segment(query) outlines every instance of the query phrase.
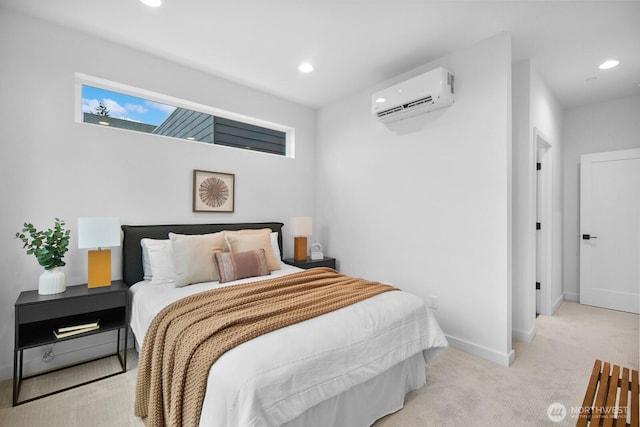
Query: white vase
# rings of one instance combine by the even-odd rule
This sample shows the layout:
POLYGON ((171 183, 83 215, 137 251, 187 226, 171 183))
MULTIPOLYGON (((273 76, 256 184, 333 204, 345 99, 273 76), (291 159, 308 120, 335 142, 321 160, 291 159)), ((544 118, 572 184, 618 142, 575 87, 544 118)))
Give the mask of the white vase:
POLYGON ((41 295, 48 295, 60 293, 65 292, 66 288, 66 282, 65 275, 60 267, 55 267, 49 270, 45 270, 40 276, 39 279, 39 286, 38 293, 41 295))

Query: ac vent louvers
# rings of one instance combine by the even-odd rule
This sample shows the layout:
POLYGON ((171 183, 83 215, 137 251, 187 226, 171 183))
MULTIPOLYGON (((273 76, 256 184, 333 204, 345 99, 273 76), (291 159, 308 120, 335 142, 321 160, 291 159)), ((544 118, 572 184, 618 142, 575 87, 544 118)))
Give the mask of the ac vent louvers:
POLYGON ((431 95, 426 97, 422 98, 396 107, 379 112, 377 114, 378 117, 383 117, 387 115, 417 107, 424 104, 433 104, 431 95))
POLYGON ((403 105, 404 110, 405 109, 409 109, 423 104, 433 104, 432 98, 431 96, 427 96, 427 97, 422 98, 403 105))
POLYGON ((383 117, 394 113, 399 112, 403 110, 402 106, 398 106, 393 108, 379 112, 377 114, 378 117, 383 117))

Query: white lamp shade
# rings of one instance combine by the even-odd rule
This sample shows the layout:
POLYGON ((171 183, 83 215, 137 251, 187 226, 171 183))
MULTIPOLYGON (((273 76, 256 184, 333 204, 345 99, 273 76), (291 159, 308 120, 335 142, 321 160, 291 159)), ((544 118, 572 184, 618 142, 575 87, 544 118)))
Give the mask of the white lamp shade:
POLYGON ((114 247, 120 246, 120 222, 118 217, 107 217, 103 218, 93 217, 91 218, 78 218, 78 248, 91 248, 114 247))
POLYGON ((313 221, 312 217, 295 217, 291 219, 291 234, 294 236, 309 236, 313 234, 313 221))

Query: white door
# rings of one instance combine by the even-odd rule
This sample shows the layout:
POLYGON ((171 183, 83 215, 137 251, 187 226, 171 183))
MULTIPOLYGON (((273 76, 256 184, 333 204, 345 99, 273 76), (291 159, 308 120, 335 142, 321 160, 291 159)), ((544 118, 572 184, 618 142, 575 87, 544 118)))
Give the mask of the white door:
POLYGON ((580 248, 580 303, 629 312, 640 313, 640 149, 581 155, 580 248))

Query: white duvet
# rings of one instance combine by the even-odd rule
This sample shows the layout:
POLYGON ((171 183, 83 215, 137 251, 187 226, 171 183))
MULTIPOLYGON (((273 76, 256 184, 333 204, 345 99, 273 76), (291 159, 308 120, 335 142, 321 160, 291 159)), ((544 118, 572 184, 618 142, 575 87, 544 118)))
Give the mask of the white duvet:
MULTIPOLYGON (((199 426, 276 426, 288 422, 312 407, 378 375, 421 351, 427 361, 448 345, 446 339, 436 320, 421 298, 401 290, 381 294, 336 311, 272 332, 249 341, 225 353, 211 368, 199 426)), ((216 282, 204 283, 178 288, 172 283, 141 282, 131 287, 133 298, 132 302, 131 325, 138 344, 142 344, 146 331, 155 315, 165 306, 181 298, 218 286, 225 286, 271 278, 300 271, 297 267, 283 265, 283 269, 259 279, 253 278, 221 285, 216 282)))

